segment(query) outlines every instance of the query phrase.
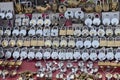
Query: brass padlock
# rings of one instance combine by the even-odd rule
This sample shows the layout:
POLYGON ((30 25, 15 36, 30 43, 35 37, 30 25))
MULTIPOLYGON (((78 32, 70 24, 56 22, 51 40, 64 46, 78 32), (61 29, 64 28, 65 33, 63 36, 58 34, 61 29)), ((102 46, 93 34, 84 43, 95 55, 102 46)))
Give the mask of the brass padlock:
POLYGON ((24 38, 23 45, 23 46, 28 47, 30 47, 30 39, 31 38, 28 37, 24 38))
POLYGON ((66 34, 66 28, 64 27, 63 26, 60 30, 59 35, 61 36, 65 36, 66 34))
POLYGON ((43 47, 45 45, 44 38, 43 37, 39 37, 37 41, 37 46, 43 47))
POLYGON ((60 13, 64 13, 67 9, 65 5, 61 4, 61 6, 60 4, 58 9, 60 13))
POLYGON ((19 14, 23 13, 23 7, 20 3, 16 3, 15 1, 15 12, 19 14))
POLYGON ((103 0, 103 11, 105 11, 105 12, 110 10, 109 1, 110 0, 103 0))
POLYGON ((23 40, 22 39, 18 39, 16 44, 18 47, 22 47, 23 45, 23 40))
POLYGON ((4 39, 1 44, 2 44, 3 47, 7 47, 9 43, 8 44, 8 39, 4 39))
POLYGON ((119 47, 120 45, 120 37, 116 37, 115 40, 115 47, 119 47))
POLYGON ((107 47, 114 47, 115 46, 115 42, 114 38, 111 37, 107 39, 107 47))
POLYGON ((68 27, 67 30, 67 35, 71 36, 72 35, 74 34, 74 31, 72 27, 68 27))
POLYGON ((101 1, 99 0, 96 1, 95 11, 98 12, 98 13, 102 11, 102 8, 101 1))
POLYGON ((16 44, 16 37, 15 37, 11 38, 11 40, 9 42, 9 46, 14 47, 16 44))
POLYGON ((103 47, 107 46, 107 41, 105 37, 103 38, 101 38, 100 41, 100 46, 103 47))
POLYGON ((111 5, 112 12, 113 11, 117 11, 118 9, 119 4, 118 6, 119 2, 118 0, 112 0, 111 5))
POLYGON ((30 46, 34 46, 33 47, 37 46, 37 37, 32 37, 32 39, 30 41, 30 46))
POLYGON ((94 10, 94 6, 95 6, 93 2, 88 1, 87 4, 86 2, 84 8, 85 12, 93 12, 94 10))

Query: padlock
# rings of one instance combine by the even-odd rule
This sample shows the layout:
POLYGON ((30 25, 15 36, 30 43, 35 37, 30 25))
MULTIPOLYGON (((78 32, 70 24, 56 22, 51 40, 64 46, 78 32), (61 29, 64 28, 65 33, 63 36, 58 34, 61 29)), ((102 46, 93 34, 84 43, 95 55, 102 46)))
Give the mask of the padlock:
POLYGON ((53 26, 53 28, 51 30, 51 36, 58 36, 58 26, 53 26))
POLYGON ((101 48, 98 52, 98 58, 101 62, 102 61, 106 59, 105 48, 101 48))
POLYGON ((66 54, 66 59, 69 60, 73 60, 73 50, 69 48, 68 47, 66 54))
POLYGON ((114 32, 116 36, 119 36, 120 34, 120 29, 118 25, 117 27, 116 27, 114 32))
POLYGON ((53 49, 51 56, 52 59, 54 60, 58 59, 58 49, 53 49))
POLYGON ((89 35, 89 31, 88 26, 87 28, 86 26, 82 28, 82 35, 83 37, 87 37, 89 35))
POLYGON ((19 17, 15 19, 15 26, 21 26, 23 24, 21 23, 22 21, 21 17, 19 17))
POLYGON ((24 13, 32 13, 33 11, 32 2, 31 1, 27 1, 23 4, 25 5, 24 8, 24 13))
POLYGON ((74 33, 74 31, 72 27, 67 27, 67 35, 72 36, 74 33))
POLYGON ((89 37, 85 39, 84 44, 85 49, 86 48, 90 48, 92 44, 91 42, 91 38, 89 37))
POLYGON ((85 12, 89 13, 94 11, 94 6, 95 6, 94 2, 91 2, 89 1, 85 3, 84 8, 85 12))
POLYGON ((30 46, 34 47, 37 46, 37 37, 33 36, 35 37, 31 37, 33 38, 30 40, 30 46))
POLYGON ((67 33, 66 29, 67 28, 64 27, 60 28, 59 35, 61 36, 65 36, 67 33))
POLYGON ((102 5, 100 0, 97 0, 96 2, 95 11, 99 13, 102 11, 102 5))
POLYGON ((120 47, 120 37, 116 37, 115 39, 115 43, 114 41, 115 44, 115 47, 120 47))
POLYGON ((12 49, 11 48, 7 49, 7 51, 5 53, 5 57, 6 59, 10 59, 12 56, 12 49))
POLYGON ((79 48, 83 48, 84 44, 84 43, 82 38, 76 38, 76 47, 79 48))
POLYGON ((49 19, 45 19, 44 22, 45 27, 46 26, 50 26, 51 24, 51 20, 49 19))
POLYGON ((91 18, 93 17, 89 16, 85 19, 85 25, 89 27, 92 27, 90 26, 94 23, 93 22, 91 18))
POLYGON ((20 36, 26 36, 27 33, 26 28, 24 25, 23 27, 21 27, 19 32, 20 36))
POLYGON ((4 19, 5 17, 5 11, 0 11, 0 19, 4 19))
POLYGON ((43 30, 43 36, 50 36, 50 27, 44 27, 43 30))
POLYGON ((43 31, 41 27, 37 27, 37 29, 35 33, 37 36, 42 36, 43 35, 43 31))
POLYGON ((13 58, 17 60, 20 56, 20 49, 19 48, 15 48, 13 54, 12 53, 13 58))
POLYGON ((73 18, 74 15, 72 11, 66 11, 64 14, 64 15, 66 19, 70 19, 73 18))
POLYGON ((64 27, 64 26, 66 22, 66 17, 65 19, 64 15, 61 14, 59 17, 59 26, 61 26, 61 28, 64 27))
POLYGON ((88 60, 90 56, 89 57, 89 53, 87 49, 85 49, 82 51, 82 55, 81 56, 83 61, 87 61, 88 60))
POLYGON ((59 23, 59 15, 58 14, 51 16, 53 17, 52 20, 52 25, 57 26, 59 23))
POLYGON ((44 22, 43 19, 38 19, 37 22, 38 27, 39 26, 43 26, 44 22))
POLYGON ((74 29, 74 33, 73 31, 74 36, 81 36, 82 32, 81 33, 81 28, 78 26, 77 25, 74 29))
POLYGON ((10 36, 11 34, 11 28, 5 28, 4 35, 6 36, 10 36))
POLYGON ((104 76, 106 76, 107 80, 109 80, 114 76, 110 73, 108 73, 104 76))
POLYGON ((37 46, 42 47, 45 45, 44 37, 38 37, 37 46))
POLYGON ((12 19, 13 17, 13 12, 10 10, 9 9, 5 15, 5 18, 8 19, 12 19))
POLYGON ((101 38, 100 39, 100 46, 102 47, 106 47, 107 45, 107 41, 105 37, 101 38))
POLYGON ((110 10, 109 1, 110 0, 103 0, 103 8, 102 6, 103 11, 107 12, 108 11, 110 10))
POLYGON ((60 46, 61 47, 66 47, 68 45, 66 37, 61 37, 60 46))
POLYGON ((118 2, 120 1, 116 0, 112 0, 111 5, 112 12, 113 11, 117 11, 118 9, 118 2))
POLYGON ((45 38, 45 47, 51 47, 52 45, 52 39, 50 37, 46 37, 48 38, 45 38))
POLYGON ((120 59, 120 48, 118 47, 115 51, 115 58, 118 62, 120 59))
POLYGON ((64 13, 67 9, 65 5, 64 4, 60 4, 62 5, 59 5, 58 9, 60 13, 64 13))
MULTIPOLYGON (((0 52, 0 58, 3 58, 5 54, 2 47, 0 47, 1 51, 0 52)), ((2 60, 0 63, 1 66, 2 62, 2 60)))
POLYGON ((29 25, 29 21, 30 21, 28 16, 25 16, 22 20, 22 25, 24 26, 28 26, 29 25))
POLYGON ((66 60, 66 50, 64 49, 60 49, 58 57, 59 60, 66 60))
POLYGON ((89 31, 90 36, 94 36, 93 37, 97 35, 97 30, 94 28, 90 29, 90 33, 89 31))
POLYGON ((31 25, 29 26, 34 26, 32 27, 36 26, 37 22, 36 18, 33 18, 31 19, 29 24, 31 25))
POLYGON ((60 44, 59 42, 59 38, 58 37, 54 37, 56 38, 53 38, 52 46, 55 48, 58 48, 60 44))
POLYGON ((23 45, 23 39, 19 39, 18 37, 16 45, 18 47, 22 47, 23 45))
POLYGON ((95 61, 98 59, 97 51, 95 49, 91 49, 90 52, 90 60, 95 61))
POLYGON ((114 58, 113 48, 109 48, 108 47, 106 56, 107 60, 113 60, 114 58))
POLYGON ((99 38, 95 37, 94 37, 92 41, 92 43, 91 43, 93 48, 98 48, 100 44, 99 42, 99 38))
POLYGON ((25 47, 30 47, 31 44, 30 39, 31 38, 28 37, 24 38, 23 45, 25 47))
POLYGON ((111 24, 114 25, 118 25, 119 24, 119 20, 117 15, 115 13, 113 17, 111 20, 111 24))
POLYGON ((110 37, 107 39, 107 47, 114 47, 115 46, 115 42, 114 38, 110 37))
POLYGON ((14 47, 16 44, 16 37, 12 37, 9 42, 9 46, 12 47, 14 47))
POLYGON ((30 36, 34 36, 35 35, 35 31, 36 31, 35 27, 31 27, 29 31, 28 32, 29 37, 30 36))
POLYGON ((73 37, 69 37, 68 40, 68 47, 74 48, 75 46, 75 39, 73 37))
POLYGON ((81 53, 79 49, 77 48, 75 48, 74 51, 73 57, 75 60, 79 60, 81 57, 81 53))
POLYGON ((109 13, 108 15, 107 13, 105 18, 103 18, 102 23, 105 25, 110 25, 110 18, 109 13))
POLYGON ((17 27, 15 27, 12 32, 13 37, 14 36, 18 36, 19 34, 19 28, 17 27))
POLYGON ((100 15, 98 14, 96 14, 93 20, 93 24, 98 26, 98 24, 99 26, 101 22, 100 18, 100 15))
POLYGON ((9 38, 4 38, 1 43, 2 47, 7 47, 9 43, 8 42, 9 38))
POLYGON ((84 13, 81 9, 80 11, 76 11, 75 14, 75 18, 78 19, 82 20, 84 17, 84 13))
POLYGON ((36 60, 41 60, 43 58, 43 54, 44 50, 42 48, 36 52, 35 57, 36 60))
POLYGON ((28 49, 26 48, 22 48, 20 54, 20 56, 21 60, 26 59, 28 55, 27 53, 28 49))
POLYGON ((43 59, 50 59, 51 57, 51 50, 52 49, 48 48, 46 49, 45 50, 45 51, 43 55, 43 59))
POLYGON ((3 33, 3 28, 0 28, 0 36, 4 36, 3 35, 4 31, 3 33))
POLYGON ((27 56, 29 60, 33 60, 35 57, 35 52, 34 48, 30 48, 30 49, 27 56))

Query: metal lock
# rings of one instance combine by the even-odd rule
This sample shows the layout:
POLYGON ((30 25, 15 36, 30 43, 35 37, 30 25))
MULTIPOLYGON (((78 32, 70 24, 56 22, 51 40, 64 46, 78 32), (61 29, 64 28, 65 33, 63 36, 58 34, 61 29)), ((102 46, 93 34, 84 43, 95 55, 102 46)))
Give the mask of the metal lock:
POLYGON ((22 25, 24 26, 28 26, 30 21, 28 16, 25 16, 22 20, 22 25))
POLYGON ((66 17, 65 19, 64 15, 60 15, 59 18, 59 26, 63 26, 62 27, 64 26, 66 22, 66 17))
POLYGON ((38 37, 37 46, 40 46, 41 47, 45 45, 44 37, 38 37))
POLYGON ((20 56, 21 60, 26 59, 28 55, 27 51, 28 53, 28 49, 25 47, 26 48, 22 48, 20 54, 20 56))
POLYGON ((73 57, 75 60, 79 60, 81 58, 81 54, 79 49, 77 48, 73 50, 75 51, 74 52, 73 57))
POLYGON ((106 59, 105 48, 101 48, 98 53, 98 58, 101 62, 102 61, 106 59))
POLYGON ((58 37, 54 37, 56 38, 53 38, 52 46, 55 48, 58 48, 60 44, 59 42, 59 38, 58 37))
POLYGON ((42 49, 41 49, 37 51, 35 55, 35 59, 37 60, 41 60, 43 58, 43 54, 44 50, 42 49))
POLYGON ((19 48, 15 48, 13 53, 12 56, 16 61, 20 56, 20 49, 19 48))
POLYGON ((97 51, 95 49, 91 49, 90 52, 90 60, 95 61, 98 59, 97 51))
POLYGON ((87 37, 89 34, 88 26, 87 28, 86 26, 82 28, 82 35, 83 37, 87 37))
POLYGON ((6 50, 5 55, 5 59, 10 59, 12 57, 12 53, 13 49, 11 48, 10 48, 6 50))
POLYGON ((59 23, 59 14, 53 14, 52 17, 52 25, 57 26, 59 23))
POLYGON ((64 13, 67 9, 65 5, 64 4, 60 4, 62 5, 59 5, 58 9, 60 13, 64 13))
POLYGON ((117 27, 116 27, 114 32, 116 36, 119 36, 120 34, 120 29, 118 25, 117 27))
POLYGON ((14 47, 16 44, 16 37, 12 37, 9 42, 9 46, 12 47, 14 47))
POLYGON ((75 12, 75 18, 77 19, 81 19, 81 21, 84 17, 85 16, 83 11, 81 10, 79 10, 75 12))
POLYGON ((4 36, 3 35, 4 31, 3 33, 3 28, 0 28, 0 36, 4 36))
POLYGON ((61 27, 59 33, 60 36, 65 36, 67 34, 66 27, 61 27))
POLYGON ((5 17, 5 11, 0 11, 0 19, 4 19, 5 17))
POLYGON ((91 37, 92 35, 93 37, 97 35, 97 30, 95 28, 91 28, 89 33, 91 37))
POLYGON ((17 44, 17 47, 22 47, 23 45, 23 39, 19 38, 17 40, 16 46, 17 44))
POLYGON ((73 31, 74 36, 78 36, 77 37, 81 36, 82 32, 81 33, 81 28, 78 26, 77 25, 74 29, 74 33, 73 31))
POLYGON ((92 18, 89 14, 88 16, 85 20, 84 22, 86 26, 91 27, 92 23, 93 24, 92 18))
POLYGON ((35 27, 31 27, 29 31, 28 32, 29 37, 30 36, 34 36, 36 31, 35 27))
POLYGON ((35 52, 34 48, 30 48, 27 56, 29 60, 33 60, 35 57, 35 52))
POLYGON ((84 46, 83 39, 81 38, 76 38, 76 47, 78 48, 82 48, 84 46))
POLYGON ((110 15, 108 14, 106 14, 105 19, 104 17, 102 21, 103 25, 110 25, 110 15))
POLYGON ((106 76, 107 80, 109 80, 114 76, 110 73, 108 73, 104 76, 106 76))
POLYGON ((100 37, 100 46, 103 47, 107 46, 107 42, 106 37, 102 37, 101 39, 100 37))
POLYGON ((19 27, 15 27, 12 32, 13 37, 14 36, 18 36, 19 34, 19 27))
POLYGON ((51 57, 51 50, 52 49, 48 48, 46 49, 45 50, 45 51, 43 55, 43 59, 50 59, 51 57))
POLYGON ((101 26, 99 27, 97 32, 98 36, 103 37, 105 35, 105 31, 104 26, 101 26))
POLYGON ((21 26, 23 24, 21 23, 22 21, 21 17, 17 17, 15 20, 15 26, 21 26))
POLYGON ((58 59, 58 54, 59 56, 58 51, 58 49, 53 49, 51 56, 51 58, 55 60, 58 59))
POLYGON ((59 60, 66 60, 66 50, 64 49, 60 49, 58 57, 59 60))
POLYGON ((67 35, 71 36, 72 35, 74 34, 74 29, 71 27, 67 27, 67 35))
POLYGON ((25 6, 24 7, 24 13, 32 13, 33 11, 32 2, 30 1, 23 1, 25 6))
POLYGON ((43 35, 43 31, 41 27, 39 27, 41 26, 37 27, 36 34, 38 36, 42 36, 43 35))
POLYGON ((112 19, 111 20, 111 24, 114 25, 118 25, 119 24, 119 20, 117 14, 114 14, 112 19))
POLYGON ((70 19, 74 17, 74 15, 73 11, 66 11, 64 14, 64 15, 66 19, 70 19))
POLYGON ((29 23, 32 27, 36 26, 37 22, 37 20, 34 16, 30 21, 30 23, 29 23))
POLYGON ((95 11, 99 13, 102 11, 102 5, 100 0, 96 0, 95 11))
POLYGON ((5 28, 4 35, 6 36, 10 36, 11 34, 11 28, 5 28))
POLYGON ((115 45, 115 41, 113 37, 109 37, 107 40, 107 46, 110 47, 114 47, 115 45))
POLYGON ((89 61, 86 66, 91 69, 93 68, 94 64, 93 62, 89 61))
POLYGON ((98 14, 96 14, 93 20, 93 24, 97 26, 100 25, 101 21, 100 19, 100 15, 98 14))
POLYGON ((48 20, 47 17, 44 21, 44 25, 48 27, 49 26, 50 26, 52 22, 51 21, 48 17, 48 20))
POLYGON ((68 45, 66 37, 61 37, 60 46, 61 47, 66 47, 68 45))
POLYGON ((92 43, 91 43, 93 48, 98 48, 100 44, 99 42, 99 38, 98 37, 94 37, 92 41, 92 43))
POLYGON ((92 44, 91 42, 91 38, 89 37, 85 39, 84 44, 85 49, 86 48, 90 48, 92 44))
POLYGON ((26 28, 24 25, 23 27, 21 27, 19 32, 20 36, 26 36, 27 33, 26 28))
POLYGON ((104 0, 106 1, 103 0, 103 9, 102 7, 103 11, 105 11, 106 12, 110 10, 109 1, 110 0, 104 0))
POLYGON ((39 26, 43 26, 44 23, 43 18, 42 20, 41 18, 37 20, 37 25, 39 26))
POLYGON ((114 59, 114 55, 113 48, 109 48, 108 47, 106 56, 107 60, 113 60, 114 59))
POLYGON ((47 27, 47 26, 43 28, 43 36, 50 36, 50 27, 47 27))
POLYGON ((68 40, 68 47, 74 48, 76 43, 75 44, 75 40, 74 37, 69 37, 68 40))
POLYGON ((115 42, 115 47, 119 47, 120 45, 120 37, 116 37, 115 40, 114 44, 115 42))
POLYGON ((51 47, 52 45, 52 41, 50 37, 47 37, 45 40, 45 47, 51 47))
POLYGON ((118 5, 119 1, 117 0, 112 0, 112 2, 111 7, 112 11, 117 11, 118 9, 118 5))
POLYGON ((12 19, 13 17, 13 12, 10 10, 9 9, 5 15, 6 19, 12 19))
POLYGON ((8 40, 10 39, 8 38, 4 38, 1 43, 2 47, 7 47, 9 44, 8 40))
POLYGON ((109 36, 113 36, 113 30, 111 26, 109 27, 107 27, 106 30, 106 35, 109 36))
POLYGON ((32 37, 32 39, 30 41, 30 46, 34 46, 33 47, 37 46, 37 37, 36 36, 32 37))
POLYGON ((68 47, 66 54, 66 59, 69 60, 73 60, 73 50, 69 48, 68 47))
POLYGON ((24 37, 23 46, 28 47, 30 47, 31 44, 30 39, 31 38, 27 37, 25 39, 24 37))
POLYGON ((82 55, 81 56, 83 61, 87 61, 88 60, 90 56, 89 57, 89 53, 87 49, 85 49, 82 51, 82 55))
POLYGON ((58 28, 58 26, 53 26, 53 28, 51 30, 51 36, 58 36, 58 31, 59 33, 58 28))
POLYGON ((115 52, 115 58, 118 62, 120 59, 120 48, 118 47, 115 52))

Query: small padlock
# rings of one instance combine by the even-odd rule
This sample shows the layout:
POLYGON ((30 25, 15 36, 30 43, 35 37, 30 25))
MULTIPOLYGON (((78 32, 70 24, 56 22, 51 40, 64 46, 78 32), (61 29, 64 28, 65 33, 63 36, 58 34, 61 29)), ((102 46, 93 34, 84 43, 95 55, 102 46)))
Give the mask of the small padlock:
POLYGON ((119 1, 117 0, 112 0, 111 7, 112 11, 117 11, 118 9, 118 5, 119 1))
POLYGON ((74 29, 74 33, 73 31, 74 36, 81 36, 82 32, 81 33, 81 28, 78 26, 77 25, 74 29))
POLYGON ((6 19, 12 19, 13 17, 13 12, 10 10, 6 12, 8 13, 5 14, 6 19))
POLYGON ((102 9, 101 1, 99 0, 96 1, 95 11, 99 13, 103 10, 102 9))
POLYGON ((43 55, 43 59, 50 59, 51 57, 51 50, 52 49, 48 48, 46 49, 45 50, 45 51, 43 55))
POLYGON ((5 28, 4 35, 6 36, 10 36, 11 34, 11 28, 5 28))
POLYGON ((96 61, 98 57, 97 52, 95 49, 91 49, 90 52, 90 58, 92 61, 96 61))
POLYGON ((92 27, 90 26, 94 23, 93 22, 91 18, 91 16, 87 16, 89 17, 85 19, 85 25, 89 27, 92 27))
POLYGON ((28 16, 25 16, 22 20, 22 25, 24 26, 28 26, 29 25, 29 21, 30 21, 28 16))
POLYGON ((114 32, 116 36, 120 36, 120 30, 119 26, 117 27, 116 27, 114 32))
POLYGON ((73 57, 75 60, 79 60, 81 57, 81 53, 79 49, 77 48, 75 48, 74 51, 73 57))
POLYGON ((109 36, 113 36, 113 31, 112 27, 107 27, 106 31, 106 35, 109 36))
POLYGON ((51 30, 51 36, 58 36, 58 26, 53 26, 53 28, 51 30))
POLYGON ((62 5, 59 5, 58 9, 60 13, 64 13, 67 9, 65 5, 64 4, 60 4, 62 5))
POLYGON ((44 37, 39 37, 37 42, 37 46, 42 47, 45 45, 44 37))
POLYGON ((73 18, 74 14, 73 15, 73 11, 66 11, 64 14, 65 18, 68 19, 69 19, 73 18))
POLYGON ((33 18, 31 19, 29 24, 31 25, 29 26, 34 26, 32 27, 36 26, 37 22, 36 18, 33 18))
POLYGON ((118 62, 120 59, 120 48, 118 47, 115 52, 115 58, 118 62))
POLYGON ((58 49, 53 49, 51 56, 51 58, 55 60, 58 59, 58 49))
POLYGON ((39 26, 43 26, 44 23, 43 18, 42 20, 41 18, 37 20, 37 25, 39 26))
POLYGON ((115 47, 120 47, 120 37, 116 37, 115 40, 115 47))
POLYGON ((103 19, 102 22, 104 25, 110 25, 110 18, 109 14, 106 14, 106 18, 103 19))
POLYGON ((36 31, 35 27, 31 27, 29 31, 28 32, 29 37, 30 36, 34 36, 36 31))
POLYGON ((82 35, 83 37, 87 37, 89 34, 89 32, 88 27, 83 27, 82 30, 82 35))
POLYGON ((16 47, 22 47, 23 45, 23 39, 18 38, 17 41, 16 45, 18 46, 16 47))
POLYGON ((91 43, 93 48, 98 48, 100 44, 99 42, 99 38, 95 37, 94 37, 92 41, 92 43, 91 43))
POLYGON ((108 47, 106 56, 107 60, 113 60, 114 58, 113 48, 109 48, 108 47))
POLYGON ((10 47, 14 47, 16 44, 16 37, 12 37, 10 41, 9 40, 9 45, 10 47))
POLYGON ((96 36, 97 34, 97 30, 94 28, 92 28, 89 33, 91 37, 92 36, 96 36))
POLYGON ((5 59, 10 59, 12 57, 12 53, 13 49, 10 48, 6 50, 8 51, 5 52, 5 59))
POLYGON ((74 31, 72 27, 67 27, 67 35, 72 36, 74 33, 74 31))
POLYGON ((82 38, 76 38, 76 47, 79 48, 83 48, 84 44, 84 43, 82 38))
POLYGON ((60 46, 61 47, 66 47, 68 45, 66 37, 61 37, 60 46))
POLYGON ((4 19, 5 17, 5 11, 0 11, 0 19, 4 19))
POLYGON ((27 56, 29 60, 33 60, 35 57, 35 52, 34 48, 30 48, 27 56))
POLYGON ((82 51, 82 55, 81 56, 83 61, 87 61, 88 60, 90 56, 89 57, 89 53, 87 49, 85 49, 82 51))
POLYGON ((17 27, 15 27, 12 32, 13 37, 14 36, 18 36, 19 34, 19 28, 17 27))
POLYGON ((68 60, 72 60, 73 58, 73 50, 69 48, 67 49, 66 58, 68 60))
POLYGON ((107 39, 107 46, 110 47, 114 47, 115 46, 115 42, 114 38, 110 37, 107 39))
POLYGON ((118 14, 114 14, 112 19, 111 20, 111 24, 114 25, 118 25, 119 23, 119 19, 117 15, 118 14))
POLYGON ((47 26, 43 28, 43 36, 50 36, 50 27, 47 27, 47 26))
POLYGON ((84 17, 85 16, 83 11, 81 9, 80 11, 76 11, 75 14, 75 18, 77 19, 81 19, 81 21, 84 17))
POLYGON ((103 37, 105 34, 104 26, 101 26, 99 27, 97 32, 98 36, 103 37))
POLYGON ((91 38, 89 37, 85 39, 84 44, 85 49, 86 48, 90 48, 92 44, 91 42, 91 38))
POLYGON ((104 47, 102 48, 97 52, 99 52, 98 54, 98 58, 101 62, 102 61, 106 59, 105 48, 104 47))
POLYGON ((58 57, 59 60, 65 60, 66 58, 66 50, 64 49, 60 49, 58 57))
POLYGON ((22 19, 19 17, 15 19, 15 26, 21 26, 22 25, 21 21, 22 23, 22 19))
POLYGON ((48 38, 45 38, 45 47, 51 47, 52 45, 52 39, 50 37, 46 37, 48 38))
POLYGON ((4 38, 1 43, 2 47, 7 47, 9 43, 8 42, 9 38, 4 38))
POLYGON ((28 37, 24 38, 23 45, 25 47, 30 47, 31 44, 30 39, 31 38, 28 37))
POLYGON ((105 37, 101 38, 100 39, 100 46, 103 47, 107 46, 107 41, 105 37))
POLYGON ((59 38, 57 37, 55 38, 53 38, 52 46, 56 48, 58 48, 60 44, 59 42, 59 38))
POLYGON ((4 36, 3 35, 4 31, 3 33, 3 28, 0 28, 0 36, 4 36))
POLYGON ((103 0, 103 7, 102 8, 104 12, 105 10, 105 12, 110 10, 109 1, 110 0, 103 0))
POLYGON ((13 56, 13 58, 17 60, 20 56, 20 49, 19 48, 15 48, 15 49, 12 56, 13 56))
POLYGON ((37 46, 37 37, 33 36, 35 37, 32 37, 31 41, 30 39, 30 46, 34 46, 33 47, 37 46))
POLYGON ((68 47, 74 48, 75 46, 75 39, 72 37, 67 38, 69 39, 68 43, 68 47))
POLYGON ((26 48, 22 48, 20 52, 20 56, 21 60, 26 59, 28 55, 27 53, 28 49, 26 48))
POLYGON ((60 36, 65 36, 67 32, 65 27, 61 27, 59 33, 60 36))
POLYGON ((24 25, 23 27, 21 27, 19 32, 20 36, 26 36, 27 33, 26 28, 24 25))
POLYGON ((96 14, 93 20, 93 24, 98 26, 98 24, 99 26, 101 22, 100 18, 100 15, 98 14, 96 14))
POLYGON ((51 24, 51 20, 49 19, 45 19, 44 22, 45 27, 46 26, 50 26, 51 24))

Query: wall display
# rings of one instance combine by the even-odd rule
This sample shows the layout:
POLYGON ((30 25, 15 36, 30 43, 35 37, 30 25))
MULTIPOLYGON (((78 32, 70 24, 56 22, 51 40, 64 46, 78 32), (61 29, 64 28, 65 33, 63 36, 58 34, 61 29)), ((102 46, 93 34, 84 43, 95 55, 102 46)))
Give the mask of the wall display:
POLYGON ((0 80, 4 79, 11 80, 107 80, 113 80, 111 79, 120 80, 120 72, 118 72, 120 68, 120 63, 119 65, 120 57, 120 30, 119 19, 120 21, 119 0, 1 0, 0 3, 0 80))

